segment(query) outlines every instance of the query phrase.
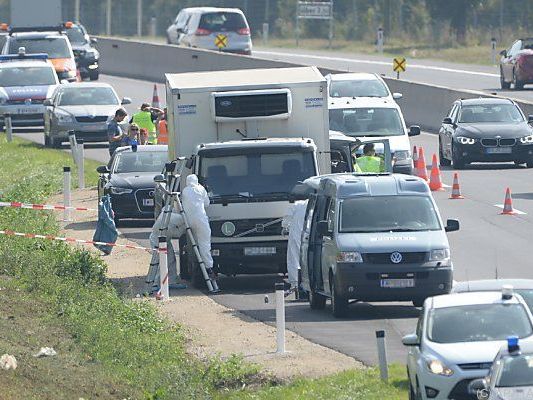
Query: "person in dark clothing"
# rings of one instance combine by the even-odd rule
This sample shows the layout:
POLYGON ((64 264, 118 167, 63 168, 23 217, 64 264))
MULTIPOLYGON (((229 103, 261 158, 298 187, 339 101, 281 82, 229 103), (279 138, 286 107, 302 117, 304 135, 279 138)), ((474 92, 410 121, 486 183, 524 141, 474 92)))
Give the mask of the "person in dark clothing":
POLYGON ((123 139, 125 135, 122 130, 121 126, 119 124, 124 120, 127 115, 127 113, 123 108, 119 108, 115 113, 114 118, 108 123, 107 128, 107 132, 109 143, 109 153, 111 157, 115 150, 120 146, 123 139))

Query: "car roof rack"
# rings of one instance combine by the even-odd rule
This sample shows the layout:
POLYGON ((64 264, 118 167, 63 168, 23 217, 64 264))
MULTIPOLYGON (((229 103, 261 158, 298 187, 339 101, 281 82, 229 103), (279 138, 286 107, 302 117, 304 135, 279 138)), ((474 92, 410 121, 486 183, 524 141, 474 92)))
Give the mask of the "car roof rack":
MULTIPOLYGON (((67 23, 63 23, 53 26, 49 26, 27 27, 10 27, 8 31, 10 36, 15 33, 25 33, 38 32, 55 32, 64 33, 67 28, 67 23)), ((72 25, 72 23, 69 24, 72 25)))
POLYGON ((48 54, 44 53, 38 53, 30 54, 20 53, 18 54, 0 55, 0 62, 14 61, 35 60, 47 60, 48 58, 48 54))

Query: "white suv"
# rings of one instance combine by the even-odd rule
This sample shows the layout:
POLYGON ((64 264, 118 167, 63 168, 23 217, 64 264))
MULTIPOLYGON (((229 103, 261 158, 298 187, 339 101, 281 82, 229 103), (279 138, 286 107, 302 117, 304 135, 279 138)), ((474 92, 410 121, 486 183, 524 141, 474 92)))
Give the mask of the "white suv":
POLYGON ((402 340, 403 344, 409 347, 407 370, 410 387, 410 400, 431 399, 441 400, 448 399, 469 399, 468 386, 472 380, 486 376, 496 355, 509 336, 516 336, 529 343, 533 342, 533 317, 522 297, 512 292, 512 288, 506 287, 500 292, 481 292, 452 294, 433 297, 426 299, 415 334, 405 336, 402 340))

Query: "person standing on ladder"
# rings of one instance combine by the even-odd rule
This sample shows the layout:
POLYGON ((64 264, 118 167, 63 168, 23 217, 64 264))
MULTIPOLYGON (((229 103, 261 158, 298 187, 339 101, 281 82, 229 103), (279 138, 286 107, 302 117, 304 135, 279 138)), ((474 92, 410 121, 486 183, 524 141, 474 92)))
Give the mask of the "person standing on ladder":
POLYGON ((133 114, 131 122, 137 124, 141 129, 143 128, 148 131, 148 144, 157 144, 157 138, 156 127, 155 122, 163 111, 160 109, 151 106, 147 103, 143 103, 141 106, 140 111, 134 114, 133 114))

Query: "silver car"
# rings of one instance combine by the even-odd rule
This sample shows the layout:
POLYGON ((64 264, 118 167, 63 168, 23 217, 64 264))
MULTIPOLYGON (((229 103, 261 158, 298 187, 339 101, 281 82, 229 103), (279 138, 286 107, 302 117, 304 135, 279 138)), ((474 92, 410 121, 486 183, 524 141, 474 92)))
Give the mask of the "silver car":
POLYGON ((167 30, 167 42, 191 47, 249 55, 251 55, 252 49, 251 32, 245 16, 240 9, 232 8, 199 7, 195 8, 188 8, 181 10, 174 22, 167 30))
POLYGON ((130 104, 131 100, 127 97, 120 100, 114 89, 109 84, 101 83, 78 83, 59 86, 55 91, 51 98, 45 101, 45 114, 44 129, 45 147, 60 147, 63 141, 68 141, 68 133, 73 130, 77 137, 85 141, 96 142, 107 141, 107 122, 121 105, 130 104))

